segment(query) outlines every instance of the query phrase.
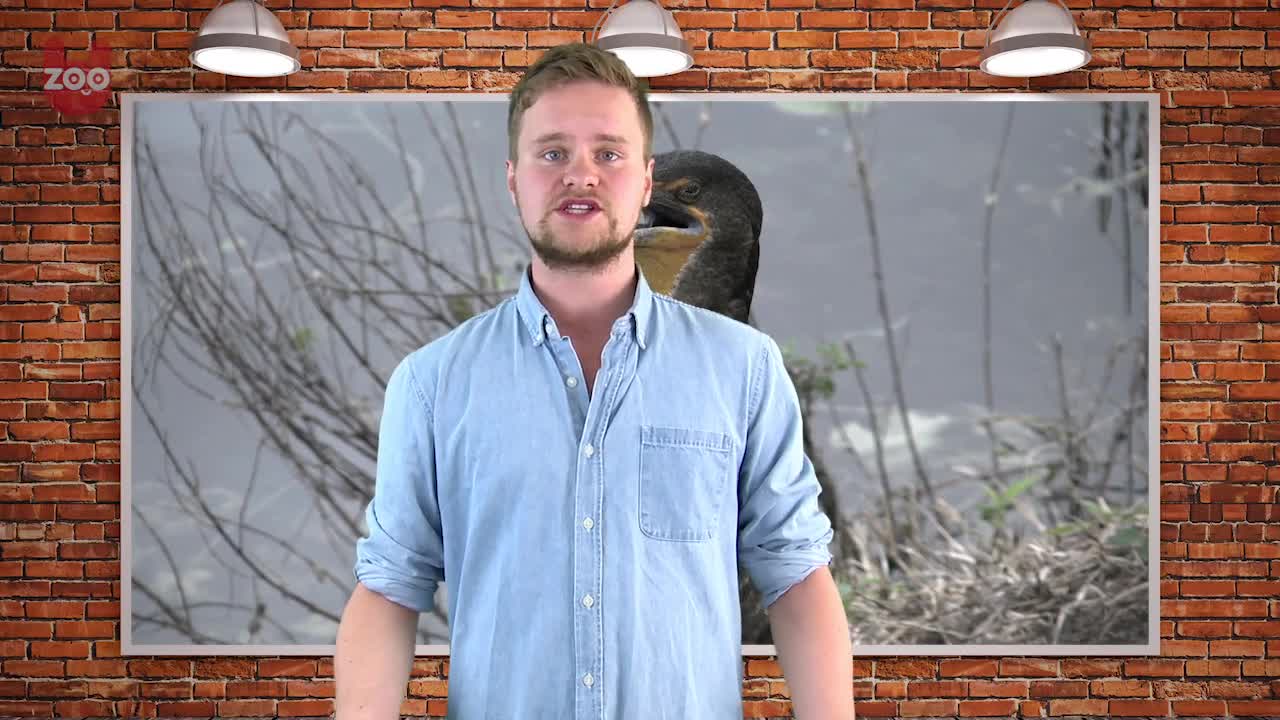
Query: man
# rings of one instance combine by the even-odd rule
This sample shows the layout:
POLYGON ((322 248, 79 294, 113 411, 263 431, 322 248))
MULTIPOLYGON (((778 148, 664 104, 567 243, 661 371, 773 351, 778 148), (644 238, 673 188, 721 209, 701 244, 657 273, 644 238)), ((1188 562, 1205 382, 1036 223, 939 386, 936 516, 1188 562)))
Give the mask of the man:
POLYGON ((589 44, 551 48, 534 64, 511 93, 507 184, 535 253, 516 295, 407 356, 390 375, 381 423, 375 494, 365 513, 370 535, 357 542, 357 587, 338 629, 336 720, 397 717, 411 663, 418 612, 432 609, 435 589, 447 579, 450 626, 448 717, 460 720, 739 720, 743 714, 737 563, 741 560, 767 605, 774 639, 798 720, 847 720, 852 717, 850 640, 844 610, 828 569, 831 525, 816 503, 820 487, 802 450, 799 405, 775 341, 744 323, 653 293, 634 262, 631 234, 653 187, 652 123, 645 89, 618 58, 589 44))

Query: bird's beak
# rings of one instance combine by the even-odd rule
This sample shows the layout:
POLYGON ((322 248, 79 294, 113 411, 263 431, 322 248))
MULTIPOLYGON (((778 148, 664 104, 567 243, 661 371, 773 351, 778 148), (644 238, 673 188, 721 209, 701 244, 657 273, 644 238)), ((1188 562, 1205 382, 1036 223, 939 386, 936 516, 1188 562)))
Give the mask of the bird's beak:
POLYGON ((708 237, 708 229, 704 218, 696 208, 687 208, 671 203, 664 203, 656 194, 649 204, 641 210, 633 236, 636 261, 641 267, 650 286, 658 292, 668 294, 672 292, 677 278, 692 253, 708 237))

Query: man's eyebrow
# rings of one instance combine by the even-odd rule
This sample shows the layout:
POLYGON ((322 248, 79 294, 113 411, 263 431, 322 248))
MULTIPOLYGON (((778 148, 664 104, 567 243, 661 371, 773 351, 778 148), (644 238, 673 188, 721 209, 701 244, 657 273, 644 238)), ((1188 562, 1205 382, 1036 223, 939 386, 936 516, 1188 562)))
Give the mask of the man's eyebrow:
MULTIPOLYGON (((563 132, 553 132, 539 136, 533 140, 534 144, 540 144, 553 141, 564 141, 569 139, 569 135, 563 132)), ((594 140, 627 145, 627 140, 623 136, 605 133, 599 133, 594 136, 594 140)))

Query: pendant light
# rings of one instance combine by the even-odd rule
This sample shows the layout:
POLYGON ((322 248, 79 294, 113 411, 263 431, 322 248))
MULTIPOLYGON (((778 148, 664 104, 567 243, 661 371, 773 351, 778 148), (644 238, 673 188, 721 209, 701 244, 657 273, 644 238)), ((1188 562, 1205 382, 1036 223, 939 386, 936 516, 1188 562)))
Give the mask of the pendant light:
MULTIPOLYGON (((987 32, 986 44, 981 54, 980 70, 991 75, 1011 77, 1032 77, 1064 73, 1084 66, 1091 58, 1089 43, 1081 35, 1066 5, 1056 5, 1049 0, 1027 0, 1007 14, 993 34, 991 27, 1000 13, 993 16, 987 32)), ((1014 1, 1009 0, 1002 12, 1014 1)))
POLYGON ((271 11, 254 0, 232 0, 224 4, 220 3, 208 14, 191 46, 192 63, 203 69, 228 75, 251 77, 271 77, 291 74, 300 68, 299 51, 290 41, 282 24, 271 11))
POLYGON ((668 75, 681 72, 692 66, 693 58, 689 46, 671 12, 652 0, 631 0, 615 10, 617 0, 613 0, 596 25, 595 45, 613 53, 622 59, 634 75, 641 77, 668 75))

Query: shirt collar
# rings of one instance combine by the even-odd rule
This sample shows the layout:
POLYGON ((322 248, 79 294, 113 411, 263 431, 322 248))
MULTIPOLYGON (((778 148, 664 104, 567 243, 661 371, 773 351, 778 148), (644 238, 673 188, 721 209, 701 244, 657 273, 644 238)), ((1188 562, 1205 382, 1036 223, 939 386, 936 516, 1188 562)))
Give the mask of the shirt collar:
MULTIPOLYGON (((515 298, 519 313, 535 345, 539 345, 546 340, 548 329, 554 329, 554 321, 532 288, 531 273, 531 264, 522 273, 520 286, 515 298)), ((633 302, 626 315, 631 330, 640 348, 647 348, 649 322, 654 301, 652 291, 638 264, 635 268, 637 282, 633 302)))

